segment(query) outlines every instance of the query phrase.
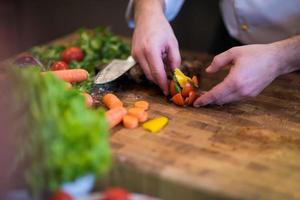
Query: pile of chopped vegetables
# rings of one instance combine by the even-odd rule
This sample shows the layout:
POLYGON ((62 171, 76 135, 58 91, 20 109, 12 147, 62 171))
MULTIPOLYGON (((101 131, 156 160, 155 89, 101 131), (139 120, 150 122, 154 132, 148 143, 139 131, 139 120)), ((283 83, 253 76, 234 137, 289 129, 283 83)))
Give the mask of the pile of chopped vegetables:
POLYGON ((174 79, 170 81, 170 93, 172 97, 171 100, 173 103, 179 106, 185 106, 192 105, 198 96, 196 92, 199 86, 198 78, 195 75, 191 78, 187 76, 183 73, 177 68, 174 73, 173 78, 174 79))
POLYGON ((130 47, 128 43, 124 42, 121 38, 116 36, 108 29, 99 27, 93 30, 79 29, 78 34, 79 38, 75 40, 71 43, 66 45, 60 45, 40 46, 32 48, 30 51, 31 54, 44 64, 46 70, 61 70, 81 68, 86 70, 90 73, 90 78, 84 82, 76 83, 75 87, 82 91, 87 92, 91 91, 92 82, 92 78, 99 69, 104 65, 108 63, 113 59, 119 58, 120 59, 126 59, 130 54, 130 47))
POLYGON ((28 68, 24 69, 19 69, 13 72, 17 86, 15 94, 17 101, 17 105, 25 103, 27 109, 22 111, 27 113, 25 119, 30 129, 19 134, 23 138, 20 151, 25 152, 23 159, 30 160, 26 170, 26 181, 35 194, 47 190, 53 191, 58 190, 62 183, 73 181, 77 178, 87 174, 101 175, 108 170, 110 163, 110 155, 108 139, 108 127, 104 110, 100 109, 89 109, 86 105, 84 96, 77 90, 70 88, 66 82, 60 80, 50 72, 42 75, 38 68, 28 68))

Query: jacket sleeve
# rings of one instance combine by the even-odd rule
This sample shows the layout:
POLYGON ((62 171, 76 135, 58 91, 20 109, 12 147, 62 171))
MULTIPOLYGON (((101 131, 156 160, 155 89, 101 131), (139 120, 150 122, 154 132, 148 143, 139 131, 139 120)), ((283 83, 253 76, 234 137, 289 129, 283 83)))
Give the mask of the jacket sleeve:
MULTIPOLYGON (((166 17, 168 21, 172 21, 176 16, 180 10, 185 0, 163 0, 165 1, 165 5, 164 12, 166 17)), ((126 14, 126 19, 129 26, 129 27, 133 28, 134 26, 133 1, 135 0, 130 0, 127 7, 126 14)))

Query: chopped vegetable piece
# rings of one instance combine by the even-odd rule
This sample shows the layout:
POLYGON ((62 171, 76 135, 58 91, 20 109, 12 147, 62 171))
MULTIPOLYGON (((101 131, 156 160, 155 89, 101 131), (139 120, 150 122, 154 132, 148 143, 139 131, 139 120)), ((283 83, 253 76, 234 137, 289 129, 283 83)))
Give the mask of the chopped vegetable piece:
POLYGON ((108 122, 110 128, 112 128, 119 124, 122 120, 125 115, 127 114, 127 110, 123 107, 117 107, 112 109, 111 109, 107 111, 105 115, 106 115, 106 118, 108 122))
POLYGON ((189 97, 187 97, 188 99, 188 105, 192 105, 196 99, 197 97, 197 96, 196 92, 192 91, 189 92, 189 97))
POLYGON ((146 112, 144 112, 142 116, 139 118, 139 122, 144 122, 148 120, 148 113, 146 112))
POLYGON ((62 61, 57 61, 55 62, 51 65, 51 69, 52 71, 63 70, 69 69, 69 66, 66 62, 62 61))
POLYGON ((188 82, 186 83, 185 84, 185 85, 182 90, 182 93, 181 93, 183 97, 185 97, 189 96, 189 92, 193 91, 193 86, 188 82))
POLYGON ((169 88, 171 96, 173 96, 178 93, 178 92, 175 87, 175 83, 172 79, 170 82, 170 87, 169 88))
POLYGON ((123 107, 123 104, 121 100, 115 95, 111 93, 106 93, 108 94, 104 95, 103 100, 103 102, 107 108, 112 109, 118 107, 123 107))
POLYGON ((182 106, 184 105, 184 100, 181 93, 177 93, 179 94, 174 95, 171 100, 172 100, 173 103, 177 105, 182 106))
POLYGON ((83 93, 83 95, 85 98, 85 102, 88 107, 92 107, 94 102, 93 103, 93 99, 91 95, 87 93, 83 93))
POLYGON ((192 79, 192 81, 194 85, 194 87, 199 87, 199 82, 197 76, 193 76, 192 79))
POLYGON ((146 122, 143 124, 143 128, 151 132, 155 133, 161 130, 168 122, 168 118, 164 117, 158 117, 156 118, 155 118, 146 122))
POLYGON ((68 69, 66 70, 50 71, 46 72, 42 72, 42 74, 52 73, 60 79, 67 82, 72 83, 80 82, 88 79, 88 75, 89 75, 87 71, 83 69, 68 69))
POLYGON ((104 196, 102 200, 129 200, 130 198, 130 197, 129 193, 125 190, 121 188, 117 188, 117 187, 115 188, 111 188, 107 189, 104 193, 104 196))
POLYGON ((67 193, 63 191, 58 190, 60 191, 55 192, 51 197, 50 199, 53 200, 71 200, 73 199, 70 194, 67 193))
POLYGON ((124 116, 123 119, 123 124, 125 128, 132 129, 138 127, 138 118, 134 117, 135 116, 129 115, 128 114, 124 116))
POLYGON ((82 50, 78 47, 71 47, 66 49, 62 52, 61 56, 62 60, 68 63, 70 63, 72 61, 79 61, 83 60, 84 56, 84 54, 82 50))
POLYGON ((145 109, 143 110, 148 110, 149 108, 149 103, 146 101, 138 101, 134 103, 134 106, 140 108, 145 109))
POLYGON ((136 117, 139 121, 143 121, 142 120, 144 117, 145 110, 142 108, 134 107, 129 109, 128 110, 128 114, 133 116, 136 117))
POLYGON ((185 75, 184 74, 180 69, 176 68, 174 73, 174 77, 175 76, 177 81, 182 89, 183 87, 184 89, 185 83, 192 81, 191 78, 185 75))

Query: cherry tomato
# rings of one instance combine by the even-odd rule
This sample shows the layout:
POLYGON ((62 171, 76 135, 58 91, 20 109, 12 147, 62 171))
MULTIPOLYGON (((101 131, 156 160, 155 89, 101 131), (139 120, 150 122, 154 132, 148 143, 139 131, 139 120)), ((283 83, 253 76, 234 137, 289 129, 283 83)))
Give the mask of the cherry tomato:
POLYGON ((181 106, 184 106, 184 100, 181 93, 178 93, 174 95, 171 100, 172 100, 174 104, 181 106))
POLYGON ((170 88, 169 88, 171 96, 173 96, 178 93, 175 88, 175 85, 173 80, 171 80, 170 83, 170 88))
POLYGON ((189 92, 193 91, 193 86, 189 83, 188 82, 186 83, 185 84, 182 90, 182 96, 185 97, 189 96, 189 92))
POLYGON ((61 56, 63 61, 67 62, 68 63, 73 60, 77 61, 81 61, 84 57, 84 54, 82 50, 78 47, 71 47, 66 49, 62 52, 61 56))
POLYGON ((72 197, 67 193, 63 191, 57 190, 59 191, 57 191, 51 196, 50 200, 72 200, 72 197))
POLYGON ((107 189, 104 193, 104 199, 101 200, 129 200, 129 196, 130 196, 128 192, 125 190, 121 188, 115 187, 116 188, 111 188, 107 189))
POLYGON ((63 61, 58 61, 54 62, 51 66, 51 69, 52 71, 61 70, 69 69, 69 65, 65 62, 63 61))
POLYGON ((192 81, 195 87, 199 87, 199 82, 197 77, 195 76, 193 76, 192 79, 192 81))
POLYGON ((188 102, 187 105, 192 105, 193 104, 197 97, 197 95, 195 91, 190 91, 189 94, 190 95, 186 98, 188 98, 188 102))

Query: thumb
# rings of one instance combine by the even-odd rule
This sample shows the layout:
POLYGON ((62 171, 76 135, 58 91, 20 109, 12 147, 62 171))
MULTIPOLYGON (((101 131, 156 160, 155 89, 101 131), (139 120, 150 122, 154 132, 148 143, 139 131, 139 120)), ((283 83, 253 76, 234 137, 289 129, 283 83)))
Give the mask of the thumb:
POLYGON ((222 68, 229 64, 233 61, 234 57, 229 51, 230 50, 228 50, 224 52, 214 57, 214 58, 211 64, 206 68, 206 72, 209 73, 214 73, 218 71, 222 68))

